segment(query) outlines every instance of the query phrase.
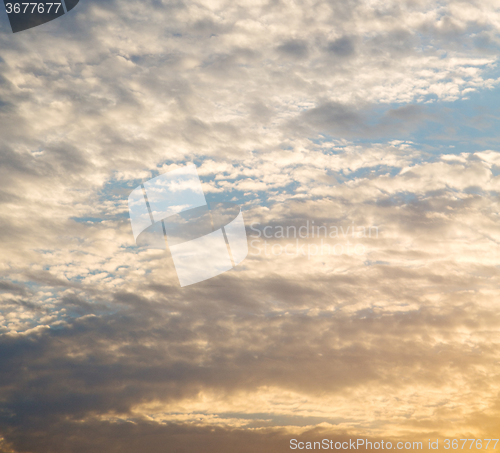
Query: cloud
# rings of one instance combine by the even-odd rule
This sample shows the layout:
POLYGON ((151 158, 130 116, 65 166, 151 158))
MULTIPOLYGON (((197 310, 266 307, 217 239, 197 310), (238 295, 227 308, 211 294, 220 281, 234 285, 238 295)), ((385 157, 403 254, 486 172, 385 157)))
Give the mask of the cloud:
POLYGON ((289 56, 300 59, 307 57, 308 51, 307 43, 303 41, 299 40, 290 40, 278 46, 277 50, 284 55, 289 56))
POLYGON ((334 54, 339 57, 348 57, 354 54, 355 50, 355 46, 352 39, 348 37, 344 36, 333 41, 329 43, 328 47, 328 51, 334 54))
POLYGON ((159 451, 288 451, 291 436, 317 441, 326 436, 414 440, 440 437, 493 436, 499 420, 498 355, 498 204, 500 159, 496 144, 497 28, 500 13, 495 3, 354 1, 342 2, 201 1, 195 2, 85 2, 60 20, 11 36, 5 17, 0 20, 0 204, 0 333, 0 431, 3 451, 159 451), (243 206, 251 246, 256 230, 261 233, 248 258, 233 271, 181 290, 169 252, 135 247, 125 203, 130 192, 143 181, 191 163, 196 164, 208 202, 233 201, 243 206), (312 226, 352 232, 353 226, 377 227, 376 237, 293 237, 263 237, 265 228, 312 226), (364 253, 346 251, 360 245, 364 253))

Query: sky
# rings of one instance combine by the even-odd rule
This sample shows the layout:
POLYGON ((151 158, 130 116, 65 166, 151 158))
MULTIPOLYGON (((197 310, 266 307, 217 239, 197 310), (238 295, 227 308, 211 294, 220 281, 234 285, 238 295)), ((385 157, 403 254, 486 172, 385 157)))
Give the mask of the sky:
POLYGON ((56 20, 13 35, 6 12, 0 12, 0 453, 273 452, 290 452, 290 440, 309 441, 358 439, 413 442, 439 439, 441 452, 446 439, 500 438, 500 234, 499 229, 500 159, 498 130, 500 126, 500 1, 354 0, 81 0, 76 8, 56 20), (241 206, 248 236, 249 256, 230 272, 181 288, 169 250, 150 250, 135 244, 126 200, 133 189, 153 177, 194 163, 208 203, 231 202, 241 206))

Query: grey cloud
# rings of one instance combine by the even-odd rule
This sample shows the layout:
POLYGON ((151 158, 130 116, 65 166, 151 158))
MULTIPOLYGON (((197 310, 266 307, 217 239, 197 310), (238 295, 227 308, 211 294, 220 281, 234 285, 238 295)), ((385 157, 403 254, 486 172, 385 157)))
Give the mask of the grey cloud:
MULTIPOLYGON (((498 316, 469 304, 439 311, 431 308, 392 314, 377 314, 369 308, 350 315, 321 312, 316 316, 305 314, 257 314, 215 312, 206 318, 192 314, 180 317, 160 315, 164 308, 138 310, 132 313, 77 320, 64 327, 18 338, 4 338, 0 343, 0 352, 4 365, 1 378, 4 413, 2 423, 7 441, 20 442, 17 432, 22 428, 25 441, 32 442, 39 437, 37 427, 62 423, 66 419, 80 419, 108 413, 126 414, 134 403, 157 399, 167 402, 196 394, 200 389, 216 388, 229 392, 271 384, 290 389, 307 389, 310 393, 341 392, 358 385, 378 382, 394 389, 430 381, 437 385, 448 385, 445 370, 455 370, 471 385, 476 376, 473 366, 490 361, 494 351, 477 354, 472 346, 464 356, 463 345, 452 340, 465 328, 484 333, 499 326, 498 316), (435 333, 448 339, 433 346, 431 339, 435 333), (225 328, 228 314, 233 318, 235 330, 225 328), (208 340, 208 350, 195 344, 200 340, 208 340)), ((289 294, 277 291, 276 296, 285 302, 289 294)), ((41 437, 43 442, 51 442, 51 435, 41 437)), ((334 289, 341 282, 329 282, 334 289)))
POLYGON ((27 291, 25 287, 21 285, 16 284, 6 281, 0 281, 0 291, 4 291, 10 293, 24 295, 26 295, 27 291))
POLYGON ((386 34, 381 33, 368 40, 367 46, 370 51, 376 55, 388 54, 396 58, 401 54, 411 54, 415 52, 422 43, 416 38, 414 34, 404 29, 400 29, 398 30, 394 30, 386 34))
POLYGON ((263 123, 267 123, 272 117, 275 113, 274 109, 270 108, 266 103, 260 100, 256 100, 253 104, 249 105, 249 108, 252 116, 252 120, 263 123))
POLYGON ((323 103, 300 114, 299 118, 290 122, 291 129, 297 129, 306 132, 309 128, 315 132, 324 131, 339 137, 358 137, 369 138, 392 137, 403 134, 407 135, 424 127, 430 120, 440 124, 446 124, 450 119, 445 115, 439 117, 424 106, 413 104, 408 104, 393 108, 381 113, 374 110, 372 105, 363 105, 360 109, 344 104, 328 102, 323 103))
POLYGON ((419 105, 409 104, 411 105, 404 105, 404 106, 389 110, 386 114, 386 116, 392 119, 403 120, 408 120, 412 121, 419 120, 425 115, 425 110, 423 106, 419 105))
POLYGON ((308 46, 306 41, 295 39, 293 40, 289 40, 278 46, 277 49, 281 54, 295 58, 300 59, 306 58, 308 55, 308 46))
MULTIPOLYGON (((115 422, 110 421, 102 422, 92 419, 83 424, 70 420, 63 420, 50 424, 36 424, 36 429, 47 432, 47 437, 35 439, 23 437, 21 433, 12 430, 11 445, 21 451, 50 451, 54 453, 105 450, 111 453, 134 453, 140 451, 147 453, 156 453, 167 448, 172 453, 187 453, 203 450, 210 452, 230 453, 236 451, 244 453, 251 453, 258 451, 264 453, 284 453, 290 450, 290 438, 296 438, 301 441, 320 442, 323 438, 331 439, 335 442, 349 442, 350 436, 345 431, 331 432, 327 429, 309 429, 300 436, 290 434, 284 429, 260 429, 259 432, 233 428, 216 427, 212 428, 179 423, 171 423, 160 425, 144 420, 135 420, 115 422)), ((360 446, 359 451, 363 452, 368 451, 360 446)), ((9 444, 4 445, 7 453, 9 444)), ((377 439, 369 438, 373 443, 377 439)))
POLYGON ((328 51, 340 57, 349 57, 355 53, 355 49, 354 40, 351 38, 346 36, 337 39, 328 44, 328 51))
POLYGON ((319 130, 327 131, 331 133, 340 134, 344 136, 362 132, 366 127, 361 113, 356 109, 351 106, 333 102, 329 102, 320 105, 309 110, 301 115, 304 122, 319 130))

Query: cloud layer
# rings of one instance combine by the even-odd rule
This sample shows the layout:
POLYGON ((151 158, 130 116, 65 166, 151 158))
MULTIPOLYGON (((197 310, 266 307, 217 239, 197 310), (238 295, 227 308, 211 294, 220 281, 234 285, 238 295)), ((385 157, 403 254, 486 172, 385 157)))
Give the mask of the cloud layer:
POLYGON ((444 1, 238 1, 86 1, 57 21, 13 36, 5 14, 0 17, 0 304, 0 431, 2 452, 188 451, 288 451, 291 437, 307 440, 362 438, 404 440, 495 437, 500 418, 498 352, 500 318, 498 314, 500 157, 496 145, 500 2, 444 1), (136 248, 128 217, 127 196, 141 181, 195 162, 208 202, 233 201, 243 206, 250 246, 249 257, 233 271, 191 287, 180 288, 169 252, 136 248), (277 230, 309 226, 340 230, 338 236, 279 237, 277 230), (353 227, 377 227, 375 236, 352 235, 353 227))

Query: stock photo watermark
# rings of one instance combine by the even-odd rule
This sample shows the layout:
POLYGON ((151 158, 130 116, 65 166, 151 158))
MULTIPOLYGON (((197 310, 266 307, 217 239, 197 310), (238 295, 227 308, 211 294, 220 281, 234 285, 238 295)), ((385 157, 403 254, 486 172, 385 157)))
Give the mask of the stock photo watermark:
POLYGON ((424 447, 428 450, 438 450, 440 447, 446 450, 478 450, 485 449, 496 450, 499 440, 498 438, 468 439, 470 438, 435 440, 430 438, 427 442, 417 441, 387 441, 381 440, 377 441, 359 438, 340 441, 335 441, 331 439, 323 439, 320 441, 300 441, 297 439, 291 439, 289 445, 290 450, 338 450, 342 451, 351 450, 359 450, 363 451, 372 450, 392 450, 423 451, 424 447))
POLYGON ((318 224, 312 219, 299 224, 289 225, 263 225, 253 222, 249 227, 250 232, 248 236, 241 208, 233 203, 207 203, 195 165, 187 165, 150 179, 134 189, 129 195, 128 204, 133 235, 137 245, 146 249, 169 250, 181 287, 201 282, 233 269, 248 256, 307 256, 307 260, 317 256, 362 256, 366 254, 371 240, 379 239, 379 227, 374 225, 344 224, 340 225, 318 224))
POLYGON ((145 182, 132 191, 128 199, 129 210, 132 229, 137 245, 150 249, 169 249, 174 263, 181 287, 191 285, 214 277, 232 269, 243 261, 248 253, 248 245, 244 221, 240 207, 232 203, 215 203, 208 205, 195 165, 188 165, 156 177, 145 182))
POLYGON ((300 225, 272 225, 263 226, 258 223, 251 223, 250 228, 251 232, 249 236, 250 244, 249 254, 253 256, 306 256, 310 259, 315 256, 337 256, 348 255, 364 256, 368 250, 367 243, 371 240, 379 238, 379 227, 372 225, 355 225, 353 221, 350 225, 317 225, 314 220, 308 220, 300 225))
POLYGON ((33 28, 51 21, 62 16, 72 10, 79 2, 79 0, 71 0, 47 1, 25 2, 20 1, 4 0, 5 7, 13 33, 16 33, 33 28))

